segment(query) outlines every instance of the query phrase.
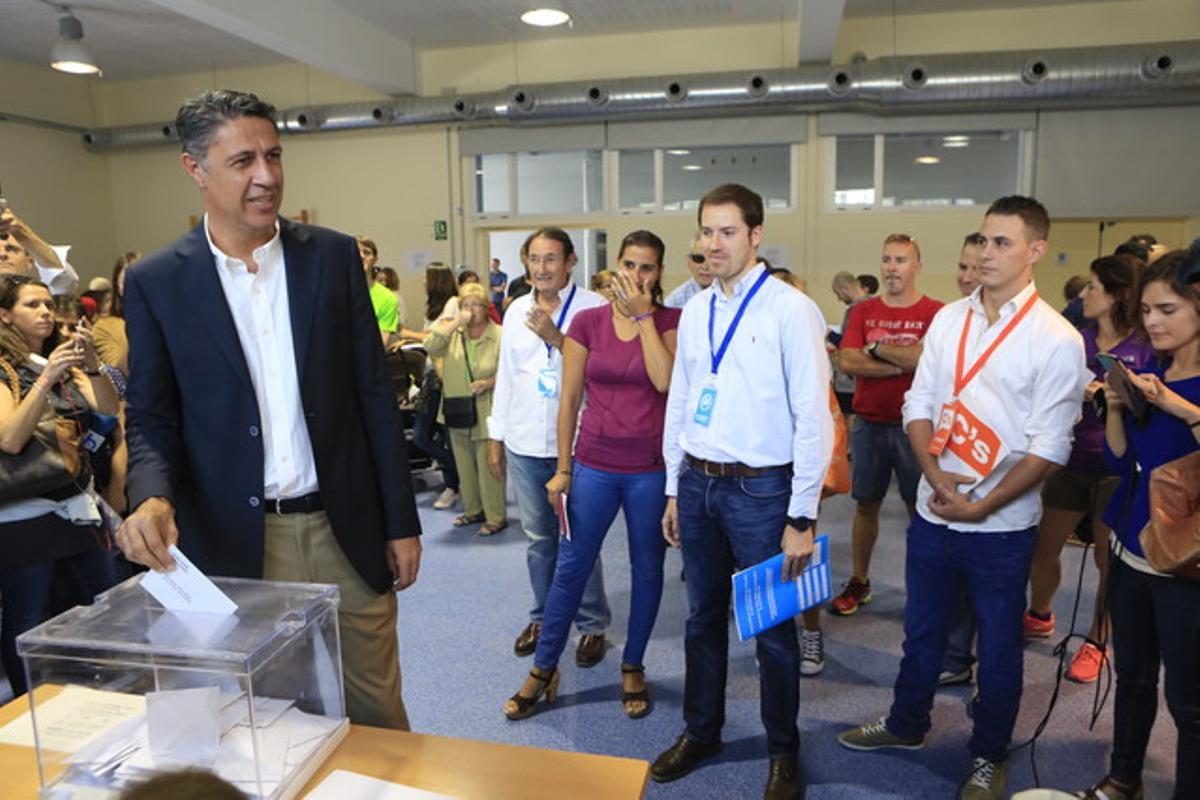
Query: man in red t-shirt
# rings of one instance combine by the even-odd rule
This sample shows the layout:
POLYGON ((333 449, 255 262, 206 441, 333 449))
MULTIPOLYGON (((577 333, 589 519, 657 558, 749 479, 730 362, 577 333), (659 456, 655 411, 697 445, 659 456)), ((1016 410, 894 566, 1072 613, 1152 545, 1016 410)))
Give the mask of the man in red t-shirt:
POLYGON ((852 308, 840 346, 840 369, 857 378, 852 407, 855 417, 851 432, 852 496, 858 504, 852 526, 853 573, 841 594, 831 602, 832 613, 849 616, 871 600, 869 565, 878 534, 880 508, 894 471, 911 518, 914 512, 917 486, 922 472, 901 424, 901 404, 910 386, 922 349, 921 340, 942 303, 917 293, 915 282, 921 267, 920 250, 916 240, 905 234, 892 234, 884 240, 881 268, 883 289, 880 295, 860 302, 852 308))

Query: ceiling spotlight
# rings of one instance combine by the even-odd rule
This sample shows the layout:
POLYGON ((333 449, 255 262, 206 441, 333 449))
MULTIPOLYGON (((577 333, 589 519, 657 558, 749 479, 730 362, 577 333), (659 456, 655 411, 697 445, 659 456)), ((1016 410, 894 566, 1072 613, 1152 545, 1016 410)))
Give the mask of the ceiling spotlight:
POLYGON ((939 164, 941 160, 938 156, 927 155, 925 156, 920 156, 914 159, 914 164, 927 165, 934 165, 939 164))
POLYGON ((70 12, 69 7, 62 6, 64 14, 59 21, 59 38, 52 49, 50 66, 56 70, 68 73, 87 75, 94 74, 99 75, 101 71, 95 59, 82 43, 83 33, 82 22, 70 12))
POLYGON ((539 0, 538 5, 521 13, 520 20, 525 24, 537 27, 556 27, 570 22, 571 18, 559 2, 553 2, 553 0, 539 0))

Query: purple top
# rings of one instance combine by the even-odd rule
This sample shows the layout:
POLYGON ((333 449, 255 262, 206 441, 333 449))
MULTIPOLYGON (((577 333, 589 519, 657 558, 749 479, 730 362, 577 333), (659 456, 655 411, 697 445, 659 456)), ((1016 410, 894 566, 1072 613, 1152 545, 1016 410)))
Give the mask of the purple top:
MULTIPOLYGON (((656 391, 647 374, 639 337, 627 342, 617 336, 609 305, 578 312, 566 334, 589 351, 585 371, 586 404, 575 448, 575 460, 589 467, 613 472, 630 473, 654 472, 666 469, 661 452, 667 394, 656 391)), ((681 310, 659 307, 652 317, 660 334, 677 328, 681 310)))
MULTIPOLYGON (((1092 403, 1086 402, 1083 406, 1082 420, 1074 428, 1074 445, 1066 468, 1089 474, 1106 474, 1108 469, 1103 457, 1105 449, 1104 425, 1098 417, 1092 403)), ((1151 370, 1155 361, 1155 350, 1142 338, 1135 334, 1127 337, 1107 352, 1133 371, 1140 373, 1151 370)), ((1097 381, 1103 381, 1105 370, 1098 360, 1097 328, 1089 327, 1080 331, 1085 343, 1086 365, 1097 381)))

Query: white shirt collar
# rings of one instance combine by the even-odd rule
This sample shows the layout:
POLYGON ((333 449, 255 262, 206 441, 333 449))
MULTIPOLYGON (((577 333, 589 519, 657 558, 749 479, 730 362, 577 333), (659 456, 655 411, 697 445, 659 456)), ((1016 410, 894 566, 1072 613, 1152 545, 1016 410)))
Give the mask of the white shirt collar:
POLYGON ((733 300, 745 294, 753 285, 757 280, 759 275, 766 269, 762 262, 760 261, 748 271, 738 281, 735 285, 733 295, 729 297, 726 296, 722 289, 718 280, 716 278, 709 287, 714 287, 719 297, 723 300, 733 300))
MULTIPOLYGON (((260 269, 269 267, 274 261, 269 257, 275 254, 281 245, 280 228, 280 221, 276 218, 274 236, 266 243, 255 249, 252 254, 253 258, 260 269)), ((209 226, 209 220, 207 212, 204 216, 204 230, 207 242, 217 264, 224 266, 232 271, 245 267, 244 262, 222 251, 213 241, 209 226)))
MULTIPOLYGON (((1003 317, 1016 312, 1036 290, 1036 284, 1032 281, 1008 301, 999 308, 999 316, 1003 317)), ((982 302, 982 287, 977 287, 967 298, 973 311, 986 316, 986 310, 982 302)))

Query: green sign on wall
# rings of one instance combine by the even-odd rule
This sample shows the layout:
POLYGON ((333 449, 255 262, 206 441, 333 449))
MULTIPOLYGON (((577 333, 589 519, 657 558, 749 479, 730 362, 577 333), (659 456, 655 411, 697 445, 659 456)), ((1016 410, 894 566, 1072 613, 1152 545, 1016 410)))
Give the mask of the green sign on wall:
POLYGON ((444 241, 448 239, 448 225, 446 220, 434 220, 433 225, 433 232, 435 241, 444 241))

